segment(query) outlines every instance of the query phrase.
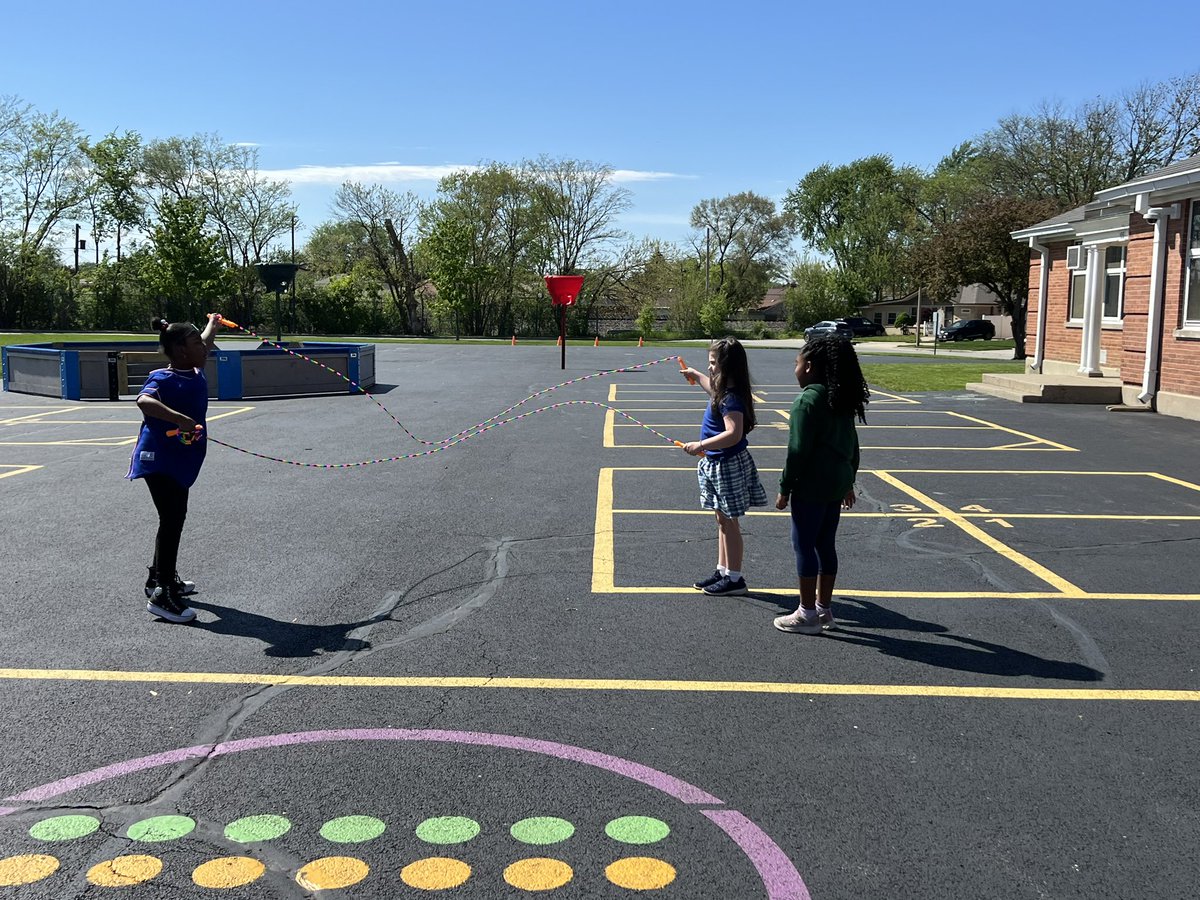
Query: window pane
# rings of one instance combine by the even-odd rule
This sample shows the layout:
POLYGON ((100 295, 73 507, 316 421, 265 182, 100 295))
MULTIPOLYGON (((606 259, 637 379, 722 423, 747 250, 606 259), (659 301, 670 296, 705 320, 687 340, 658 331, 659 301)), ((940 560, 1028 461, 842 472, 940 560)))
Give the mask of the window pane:
POLYGON ((1200 248, 1200 199, 1193 199, 1192 204, 1191 235, 1191 247, 1194 249, 1200 248))
POLYGON ((1125 248, 1122 244, 1118 246, 1111 246, 1106 249, 1105 260, 1106 267, 1122 267, 1124 263, 1124 258, 1125 248))
POLYGON ((1105 291, 1103 310, 1103 318, 1117 318, 1120 314, 1121 289, 1123 277, 1118 274, 1106 276, 1105 291))
POLYGON ((1081 273, 1072 277, 1070 312, 1070 319, 1083 319, 1084 301, 1085 275, 1081 273))
POLYGON ((1185 317, 1188 322, 1200 322, 1200 258, 1193 257, 1191 261, 1189 282, 1187 298, 1187 305, 1185 317))

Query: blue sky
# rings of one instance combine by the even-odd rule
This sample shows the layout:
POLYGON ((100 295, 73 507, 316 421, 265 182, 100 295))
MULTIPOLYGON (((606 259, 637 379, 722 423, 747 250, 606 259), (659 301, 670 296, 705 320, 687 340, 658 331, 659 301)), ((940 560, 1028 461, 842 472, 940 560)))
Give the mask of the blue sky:
POLYGON ((57 110, 97 139, 112 131, 137 130, 147 139, 214 131, 227 141, 258 144, 262 170, 293 182, 304 234, 329 216, 329 197, 347 177, 429 197, 447 167, 549 155, 593 161, 621 170, 634 204, 620 224, 633 235, 684 241, 690 209, 700 200, 750 189, 778 200, 813 167, 885 152, 900 162, 929 168, 954 146, 1014 112, 1031 111, 1044 99, 1068 105, 1190 71, 1179 55, 1138 45, 1135 6, 1103 0, 1088 5, 1085 18, 1063 7, 961 3, 658 2, 383 2, 379 0, 172 3, 168 0, 115 0, 107 4, 57 1, 7 5, 3 19, 8 38, 0 58, 0 94, 14 94, 44 111, 57 110), (1061 29, 1071 22, 1094 24, 1070 38, 1061 29), (1120 42, 1104 23, 1124 22, 1120 42))

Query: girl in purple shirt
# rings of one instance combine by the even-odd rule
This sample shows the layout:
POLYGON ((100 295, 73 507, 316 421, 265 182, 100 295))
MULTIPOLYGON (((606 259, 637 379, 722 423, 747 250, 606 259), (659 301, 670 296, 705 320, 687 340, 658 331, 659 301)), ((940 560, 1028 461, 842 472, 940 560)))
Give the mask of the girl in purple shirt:
POLYGON ((176 568, 179 544, 186 515, 189 489, 197 479, 205 457, 204 428, 208 402, 208 387, 203 368, 221 320, 219 313, 212 313, 203 332, 190 323, 170 323, 158 318, 152 324, 159 333, 160 347, 171 363, 168 368, 151 371, 136 401, 144 417, 131 460, 128 479, 144 478, 159 516, 153 563, 145 586, 148 613, 176 624, 190 622, 196 614, 182 599, 196 589, 194 583, 180 580, 176 568))

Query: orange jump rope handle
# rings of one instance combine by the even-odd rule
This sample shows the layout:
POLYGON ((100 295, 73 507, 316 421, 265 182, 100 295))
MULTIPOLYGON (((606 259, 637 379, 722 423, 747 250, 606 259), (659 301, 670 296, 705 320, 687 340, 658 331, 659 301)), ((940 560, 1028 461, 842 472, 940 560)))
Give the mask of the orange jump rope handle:
POLYGON ((241 328, 237 323, 222 316, 223 317, 219 317, 219 323, 227 327, 237 328, 241 328))
POLYGON ((194 431, 181 434, 181 429, 177 428, 167 431, 165 436, 172 437, 179 437, 185 444, 189 444, 201 437, 204 429, 202 425, 197 424, 194 431))
POLYGON ((685 377, 689 384, 695 385, 697 382, 694 376, 687 374, 687 367, 685 362, 682 357, 678 358, 681 371, 685 373, 685 377))

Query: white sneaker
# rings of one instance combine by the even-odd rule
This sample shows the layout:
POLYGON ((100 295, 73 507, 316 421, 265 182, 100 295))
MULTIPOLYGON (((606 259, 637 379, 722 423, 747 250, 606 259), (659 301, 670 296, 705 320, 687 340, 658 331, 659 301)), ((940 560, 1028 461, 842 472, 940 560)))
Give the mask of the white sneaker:
POLYGON ((825 607, 817 606, 818 621, 823 631, 827 631, 836 630, 837 626, 832 614, 832 607, 825 607))
POLYGON ((818 635, 822 633, 822 627, 818 619, 805 620, 801 612, 798 610, 792 614, 776 617, 773 621, 774 627, 781 631, 792 633, 818 635))

